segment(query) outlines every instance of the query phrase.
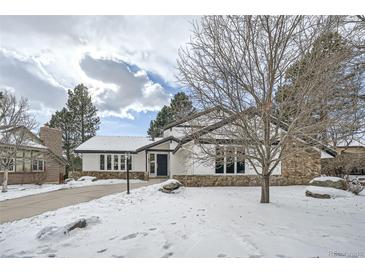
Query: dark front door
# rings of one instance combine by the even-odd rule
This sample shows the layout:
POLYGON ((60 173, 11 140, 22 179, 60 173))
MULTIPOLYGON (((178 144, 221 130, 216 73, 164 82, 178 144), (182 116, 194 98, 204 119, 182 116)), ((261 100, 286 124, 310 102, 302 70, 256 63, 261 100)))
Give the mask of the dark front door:
POLYGON ((167 154, 157 154, 157 176, 167 176, 167 154))

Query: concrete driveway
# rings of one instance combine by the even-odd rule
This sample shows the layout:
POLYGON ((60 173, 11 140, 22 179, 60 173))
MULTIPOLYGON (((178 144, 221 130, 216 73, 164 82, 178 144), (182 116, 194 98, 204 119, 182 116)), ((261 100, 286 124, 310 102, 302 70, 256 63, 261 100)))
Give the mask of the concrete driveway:
MULTIPOLYGON (((126 191, 126 185, 116 184, 112 185, 103 185, 89 186, 67 189, 63 189, 55 191, 33 195, 7 200, 0 202, 0 224, 34 216, 49 211, 55 210, 64 207, 90 201, 108 195, 126 191)), ((142 187, 148 186, 158 182, 159 181, 153 181, 146 183, 130 184, 130 188, 131 190, 142 187)))

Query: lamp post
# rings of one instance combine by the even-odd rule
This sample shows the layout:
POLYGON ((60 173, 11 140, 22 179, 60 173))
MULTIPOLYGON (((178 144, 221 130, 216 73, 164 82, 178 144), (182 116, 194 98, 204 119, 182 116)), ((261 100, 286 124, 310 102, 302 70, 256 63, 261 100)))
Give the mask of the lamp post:
POLYGON ((130 194, 130 187, 129 176, 130 160, 130 154, 128 151, 127 156, 127 194, 130 194))

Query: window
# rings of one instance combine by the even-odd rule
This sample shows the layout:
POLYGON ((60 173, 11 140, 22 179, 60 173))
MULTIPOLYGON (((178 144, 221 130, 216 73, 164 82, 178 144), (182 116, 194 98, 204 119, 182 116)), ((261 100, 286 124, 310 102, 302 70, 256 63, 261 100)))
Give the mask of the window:
POLYGON ((119 156, 118 155, 114 155, 113 168, 114 170, 118 170, 119 162, 119 156))
POLYGON ((220 174, 224 173, 224 148, 222 147, 217 147, 216 150, 216 154, 215 169, 216 173, 220 174))
POLYGON ((40 160, 38 160, 38 170, 40 171, 44 171, 44 161, 40 160))
POLYGON ((120 155, 120 170, 126 170, 126 158, 124 154, 120 155))
POLYGON ((150 169, 150 173, 153 174, 155 174, 155 154, 149 154, 150 169))
POLYGON ((37 171, 38 169, 38 161, 37 160, 33 160, 32 167, 32 171, 37 171))
POLYGON ((226 173, 229 174, 235 173, 235 148, 233 147, 227 147, 225 153, 226 151, 226 173))
POLYGON ((111 170, 112 168, 112 155, 107 155, 107 170, 111 170))
POLYGON ((105 170, 105 155, 100 155, 100 170, 105 170))
POLYGON ((237 166, 236 169, 236 173, 245 173, 245 153, 243 148, 236 148, 237 153, 236 154, 236 162, 237 166))
POLYGON ((245 157, 244 148, 239 147, 229 146, 224 147, 220 146, 216 148, 215 169, 216 174, 245 174, 245 157))
POLYGON ((44 171, 44 162, 45 161, 41 160, 34 159, 32 162, 32 171, 44 171))

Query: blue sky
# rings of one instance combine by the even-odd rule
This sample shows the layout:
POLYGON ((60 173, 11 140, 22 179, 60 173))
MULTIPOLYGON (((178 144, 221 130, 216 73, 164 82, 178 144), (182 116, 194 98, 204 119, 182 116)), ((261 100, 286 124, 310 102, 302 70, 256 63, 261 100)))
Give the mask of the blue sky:
POLYGON ((189 39, 192 21, 199 18, 179 16, 0 16, 0 89, 5 89, 19 97, 29 98, 30 108, 40 126, 48 121, 53 113, 63 107, 67 99, 67 90, 82 82, 88 87, 94 103, 98 109, 102 124, 97 135, 145 135, 151 119, 155 118, 157 112, 163 105, 168 104, 173 95, 180 89, 175 77, 176 73, 176 60, 178 56, 178 49, 186 44, 189 39))

